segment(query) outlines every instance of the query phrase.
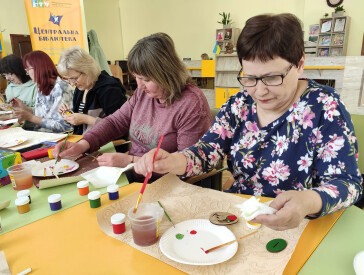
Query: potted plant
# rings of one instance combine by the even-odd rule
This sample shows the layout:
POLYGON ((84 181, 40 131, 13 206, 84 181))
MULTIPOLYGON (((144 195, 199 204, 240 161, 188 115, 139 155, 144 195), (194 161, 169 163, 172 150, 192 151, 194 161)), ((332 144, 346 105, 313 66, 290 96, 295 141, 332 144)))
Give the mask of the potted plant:
POLYGON ((327 13, 326 13, 324 14, 324 18, 326 18, 330 15, 327 13))
POLYGON ((222 12, 224 13, 220 13, 218 14, 222 16, 222 18, 220 22, 218 20, 218 23, 223 24, 223 28, 225 29, 227 28, 231 28, 232 19, 231 21, 230 17, 230 13, 228 13, 222 12))
POLYGON ((338 6, 335 8, 335 12, 332 13, 333 18, 334 17, 337 17, 344 16, 345 8, 344 10, 343 6, 338 6))

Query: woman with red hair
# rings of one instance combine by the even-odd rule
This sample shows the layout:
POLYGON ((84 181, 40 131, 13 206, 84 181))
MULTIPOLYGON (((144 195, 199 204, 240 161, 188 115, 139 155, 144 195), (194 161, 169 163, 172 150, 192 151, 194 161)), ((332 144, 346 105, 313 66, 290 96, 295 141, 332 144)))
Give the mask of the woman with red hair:
MULTIPOLYGON (((37 83, 38 91, 34 108, 27 107, 20 99, 16 98, 12 99, 12 105, 15 109, 15 115, 19 121, 26 121, 34 124, 33 130, 47 132, 64 132, 72 129, 72 126, 66 122, 58 112, 58 107, 62 104, 72 105, 73 93, 74 88, 64 81, 63 81, 50 57, 44 51, 34 51, 27 54, 23 58, 23 64, 27 73, 34 82, 37 83)), ((29 128, 27 125, 25 128, 29 128)))

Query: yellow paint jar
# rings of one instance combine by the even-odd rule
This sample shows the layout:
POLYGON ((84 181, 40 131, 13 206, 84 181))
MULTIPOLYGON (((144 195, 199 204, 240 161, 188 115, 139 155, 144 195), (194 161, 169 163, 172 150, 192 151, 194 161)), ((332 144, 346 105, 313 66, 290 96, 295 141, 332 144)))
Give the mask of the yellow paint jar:
POLYGON ((15 204, 17 207, 19 215, 20 214, 26 213, 30 211, 29 200, 29 198, 24 196, 23 197, 19 197, 15 200, 15 204))

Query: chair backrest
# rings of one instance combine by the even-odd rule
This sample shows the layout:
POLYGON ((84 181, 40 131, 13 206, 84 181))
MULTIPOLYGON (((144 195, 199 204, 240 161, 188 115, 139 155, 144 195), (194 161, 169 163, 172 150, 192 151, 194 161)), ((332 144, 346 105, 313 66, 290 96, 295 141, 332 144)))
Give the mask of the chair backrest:
POLYGON ((122 84, 124 84, 123 81, 123 72, 120 66, 116 65, 113 65, 109 64, 109 66, 113 76, 120 79, 122 84))

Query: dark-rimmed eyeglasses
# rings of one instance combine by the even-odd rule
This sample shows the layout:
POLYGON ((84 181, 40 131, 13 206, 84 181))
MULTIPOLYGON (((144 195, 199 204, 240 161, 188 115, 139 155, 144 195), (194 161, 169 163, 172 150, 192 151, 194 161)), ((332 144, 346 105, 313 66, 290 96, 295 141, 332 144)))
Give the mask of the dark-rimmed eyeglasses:
POLYGON ((80 73, 76 78, 72 78, 64 79, 64 81, 72 85, 73 85, 78 81, 80 77, 83 73, 81 71, 80 73))
POLYGON ((293 64, 291 64, 285 73, 276 75, 269 75, 261 77, 249 77, 251 76, 246 77, 242 77, 240 76, 243 71, 242 67, 237 77, 237 79, 242 86, 247 87, 253 87, 257 85, 258 80, 260 80, 267 86, 278 86, 282 84, 284 79, 287 75, 293 66, 293 64))
POLYGON ((33 69, 33 67, 27 67, 29 68, 25 68, 26 74, 29 75, 29 71, 33 69))

